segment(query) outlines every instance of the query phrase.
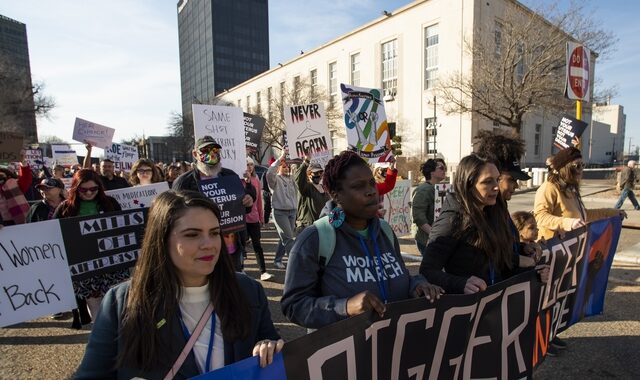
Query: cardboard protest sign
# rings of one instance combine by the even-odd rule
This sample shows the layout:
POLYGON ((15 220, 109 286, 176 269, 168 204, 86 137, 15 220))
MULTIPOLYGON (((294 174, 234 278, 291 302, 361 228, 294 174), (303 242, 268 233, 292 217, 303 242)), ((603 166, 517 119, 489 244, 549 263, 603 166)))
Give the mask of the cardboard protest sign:
POLYGON ((243 117, 245 132, 245 144, 247 151, 256 154, 258 150, 260 142, 266 122, 266 120, 262 117, 246 113, 244 113, 243 117))
POLYGON ((152 201, 161 193, 169 190, 168 182, 160 182, 147 185, 143 185, 120 189, 106 191, 105 193, 117 200, 123 210, 146 208, 150 207, 152 201))
POLYGON ((43 164, 43 155, 41 149, 24 149, 24 158, 25 160, 33 170, 38 170, 42 168, 43 164))
POLYGON ((489 378, 531 378, 535 368, 544 361, 550 342, 556 335, 584 317, 602 312, 607 279, 621 229, 620 217, 613 217, 567 233, 562 240, 557 237, 547 242, 543 250, 543 262, 551 266, 551 275, 547 283, 540 283, 534 270, 521 274, 491 286, 485 291, 469 295, 443 295, 435 304, 421 298, 387 304, 384 316, 380 317, 375 313, 364 313, 322 328, 313 333, 289 342, 282 348, 286 379, 335 379, 342 378, 383 379, 414 378, 418 379, 489 378))
POLYGON ((52 156, 55 164, 60 165, 67 167, 71 167, 79 163, 76 151, 72 149, 67 145, 52 145, 52 156))
POLYGON ((244 187, 239 177, 232 175, 207 179, 199 182, 200 191, 206 196, 212 200, 219 206, 221 213, 220 227, 223 233, 228 233, 240 231, 246 229, 245 220, 245 208, 242 204, 242 199, 245 194, 244 187))
POLYGON ((0 228, 0 327, 6 326, 36 318, 41 316, 70 310, 77 307, 68 267, 67 255, 61 234, 58 220, 40 222, 0 228))
POLYGON ((108 148, 112 143, 113 137, 116 129, 111 128, 85 120, 84 119, 76 118, 74 128, 72 139, 84 143, 89 142, 94 146, 104 149, 108 148))
POLYGON ((192 104, 193 111, 194 135, 196 140, 206 135, 213 137, 217 143, 221 145, 222 149, 220 153, 221 162, 223 167, 230 169, 241 177, 246 170, 247 161, 246 157, 245 138, 244 119, 242 109, 238 107, 203 105, 192 104))
POLYGON ((386 149, 390 144, 390 134, 388 128, 386 115, 380 90, 357 87, 341 83, 341 88, 344 113, 344 119, 347 131, 347 137, 348 149, 356 152, 371 163, 387 161, 392 151, 386 149))
POLYGON ((112 143, 111 146, 105 149, 105 158, 109 159, 113 161, 115 169, 129 173, 134 163, 139 159, 138 150, 137 146, 128 145, 124 144, 112 143))
POLYGON ((80 280, 100 274, 113 272, 134 266, 137 260, 146 222, 148 208, 120 211, 88 216, 62 219, 59 220, 69 263, 68 269, 73 280, 80 280))
POLYGON ((560 149, 564 149, 570 147, 575 147, 575 146, 572 140, 575 138, 580 138, 588 125, 587 123, 576 119, 570 116, 566 115, 562 117, 558 126, 554 142, 554 145, 560 149))
POLYGON ((15 133, 4 132, 0 132, 0 162, 6 163, 9 162, 20 162, 20 155, 23 145, 23 136, 15 133))
POLYGON ((290 158, 304 158, 308 152, 311 156, 311 160, 319 163, 324 167, 331 158, 333 149, 325 112, 323 104, 318 103, 303 105, 297 105, 285 107, 284 114, 289 150, 290 158))
POLYGON ((453 191, 453 187, 452 184, 440 183, 434 185, 435 189, 434 204, 434 222, 438 218, 442 211, 443 204, 446 197, 446 194, 453 191))
POLYGON ((411 180, 398 180, 391 191, 384 195, 383 208, 386 210, 384 218, 391 226, 396 236, 400 237, 410 234, 412 222, 411 217, 411 208, 409 205, 411 198, 410 190, 411 190, 411 180))

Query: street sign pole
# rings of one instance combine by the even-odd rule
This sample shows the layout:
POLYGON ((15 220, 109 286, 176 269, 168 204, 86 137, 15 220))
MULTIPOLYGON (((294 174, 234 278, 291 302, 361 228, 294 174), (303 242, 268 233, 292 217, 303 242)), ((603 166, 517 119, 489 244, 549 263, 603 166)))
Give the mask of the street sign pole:
POLYGON ((576 119, 578 120, 582 120, 582 101, 580 100, 576 100, 576 119))

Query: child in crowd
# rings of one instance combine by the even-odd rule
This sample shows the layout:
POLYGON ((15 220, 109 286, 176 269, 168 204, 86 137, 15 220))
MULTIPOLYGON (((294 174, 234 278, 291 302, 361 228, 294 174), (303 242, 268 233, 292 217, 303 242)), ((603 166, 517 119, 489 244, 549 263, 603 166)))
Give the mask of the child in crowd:
POLYGON ((520 238, 521 242, 526 243, 531 243, 537 241, 538 237, 538 229, 536 221, 534 216, 531 212, 519 211, 512 214, 512 219, 518 231, 520 238))

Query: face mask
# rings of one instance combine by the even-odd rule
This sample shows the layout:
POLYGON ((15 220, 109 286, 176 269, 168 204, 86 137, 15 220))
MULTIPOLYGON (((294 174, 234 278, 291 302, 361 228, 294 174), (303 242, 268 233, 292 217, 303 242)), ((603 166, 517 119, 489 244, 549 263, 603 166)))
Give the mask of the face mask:
POLYGON ((0 186, 3 186, 5 184, 6 180, 6 178, 2 177, 4 178, 0 178, 0 186))
POLYGON ((220 159, 219 158, 219 153, 210 151, 205 154, 201 152, 199 153, 200 161, 204 163, 205 164, 213 166, 219 163, 220 159))
POLYGON ((320 182, 322 178, 321 176, 312 176, 311 178, 313 183, 317 185, 321 183, 320 182))

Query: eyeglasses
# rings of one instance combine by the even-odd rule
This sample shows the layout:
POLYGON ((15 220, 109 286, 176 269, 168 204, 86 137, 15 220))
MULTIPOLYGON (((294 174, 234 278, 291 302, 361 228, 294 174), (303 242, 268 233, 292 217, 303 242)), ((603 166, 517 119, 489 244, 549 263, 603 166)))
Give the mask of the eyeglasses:
POLYGON ((82 187, 78 187, 77 189, 80 193, 95 192, 100 188, 98 186, 94 186, 92 187, 87 187, 89 188, 82 187))
POLYGON ((151 169, 139 169, 138 168, 137 173, 146 174, 150 174, 154 171, 151 169))
POLYGON ((583 170, 586 166, 584 162, 581 162, 577 163, 573 163, 572 162, 571 167, 579 170, 583 170))

